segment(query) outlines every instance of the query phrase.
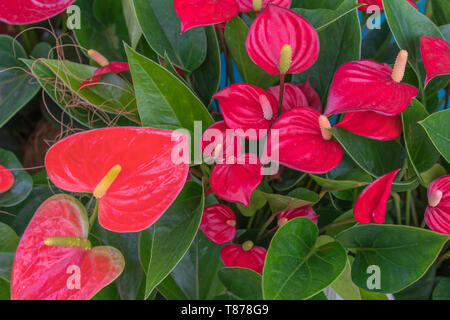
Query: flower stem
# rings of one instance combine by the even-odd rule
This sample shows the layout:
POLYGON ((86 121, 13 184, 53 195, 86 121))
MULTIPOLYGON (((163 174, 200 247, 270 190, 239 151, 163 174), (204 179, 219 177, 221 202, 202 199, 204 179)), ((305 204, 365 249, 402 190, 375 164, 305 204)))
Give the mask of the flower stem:
POLYGON ((284 94, 285 80, 285 74, 280 74, 280 86, 279 95, 278 112, 278 117, 280 117, 282 113, 282 107, 284 94))
POLYGON ((320 229, 319 230, 319 234, 331 228, 332 227, 340 225, 347 224, 351 223, 356 222, 355 218, 351 218, 349 219, 343 220, 334 222, 329 224, 325 226, 320 229))
POLYGON ((99 200, 96 200, 96 203, 93 211, 91 216, 89 220, 89 229, 92 229, 93 225, 94 225, 96 220, 98 216, 99 206, 99 200))
POLYGON ((391 194, 394 200, 396 213, 397 217, 397 223, 398 225, 402 225, 402 218, 400 202, 401 202, 400 196, 396 192, 392 192, 391 194))
POLYGON ((406 215, 405 219, 405 223, 406 225, 410 225, 410 215, 411 197, 411 190, 408 190, 406 194, 406 198, 405 203, 406 201, 405 215, 406 215))

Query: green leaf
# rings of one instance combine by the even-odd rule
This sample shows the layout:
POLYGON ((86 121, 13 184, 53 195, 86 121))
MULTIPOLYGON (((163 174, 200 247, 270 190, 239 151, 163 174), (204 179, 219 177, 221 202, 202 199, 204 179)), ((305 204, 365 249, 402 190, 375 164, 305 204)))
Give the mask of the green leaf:
POLYGON ((71 89, 64 85, 54 73, 39 60, 35 61, 27 59, 21 60, 27 65, 39 83, 43 88, 47 94, 59 108, 78 123, 87 128, 99 128, 108 126, 114 123, 118 125, 132 125, 131 121, 121 117, 117 120, 115 115, 104 112, 99 113, 96 107, 86 103, 80 103, 80 99, 78 95, 74 93, 68 93, 71 89))
POLYGON ((243 20, 239 17, 235 17, 235 18, 227 22, 227 24, 224 35, 227 46, 233 59, 236 64, 237 68, 245 83, 253 85, 266 89, 279 81, 279 77, 270 75, 252 61, 248 55, 245 44, 249 29, 243 20))
POLYGON ((5 192, 0 194, 0 207, 9 207, 14 206, 25 200, 30 193, 32 188, 32 179, 30 175, 23 169, 22 165, 15 155, 11 152, 0 148, 0 164, 12 171, 15 180, 12 188, 5 192))
POLYGON ((356 188, 368 185, 371 181, 363 181, 341 180, 333 180, 310 174, 311 178, 319 185, 325 190, 331 191, 340 190, 344 190, 356 188))
POLYGON ((326 231, 326 235, 328 235, 334 237, 338 234, 347 229, 348 229, 356 224, 357 224, 356 220, 352 221, 351 219, 354 218, 353 211, 354 210, 350 210, 342 214, 333 221, 335 223, 339 222, 341 224, 337 224, 331 227, 326 231))
POLYGON ((220 257, 221 246, 212 243, 202 232, 198 233, 187 253, 172 272, 171 275, 176 284, 189 300, 207 300, 212 299, 223 292, 224 288, 218 277, 218 271, 224 267, 220 257))
POLYGON ((207 55, 205 60, 201 66, 192 73, 192 85, 194 90, 199 96, 205 106, 209 106, 213 95, 218 91, 219 87, 221 68, 220 49, 216 34, 214 27, 210 26, 205 28, 207 39, 207 55))
POLYGON ((231 268, 225 268, 219 271, 219 278, 225 286, 227 293, 231 295, 235 298, 239 300, 262 300, 262 290, 261 283, 262 279, 260 274, 250 269, 244 268, 235 267, 231 268))
POLYGON ((428 113, 423 105, 414 98, 410 107, 406 108, 402 114, 403 129, 404 135, 404 139, 407 153, 414 170, 419 177, 422 172, 429 170, 439 159, 439 154, 429 139, 426 133, 418 123, 420 121, 424 119, 428 116, 428 113))
POLYGON ((168 300, 186 300, 188 299, 184 292, 181 289, 174 280, 171 275, 168 275, 158 286, 158 291, 168 300))
POLYGON ((81 14, 82 28, 73 30, 77 40, 81 46, 87 49, 95 49, 111 61, 126 61, 126 56, 122 44, 123 41, 130 42, 125 18, 123 14, 122 1, 114 0, 78 0, 76 4, 81 8, 81 14))
POLYGON ((250 201, 249 206, 247 206, 240 204, 236 204, 239 210, 244 216, 248 217, 252 217, 259 210, 264 207, 267 202, 267 200, 265 196, 261 191, 257 189, 252 194, 250 198, 250 201))
POLYGON ((444 167, 440 164, 436 163, 433 167, 426 171, 422 173, 421 172, 421 177, 425 187, 426 186, 427 186, 432 182, 438 178, 443 176, 446 175, 446 171, 444 167))
POLYGON ((428 4, 431 10, 430 14, 432 19, 435 23, 435 24, 439 26, 444 25, 450 22, 450 3, 446 0, 428 0, 428 4))
POLYGON ((378 177, 395 170, 403 167, 405 160, 405 151, 403 147, 394 141, 380 141, 371 139, 356 135, 341 128, 334 128, 333 130, 334 136, 350 156, 361 168, 374 177, 378 177))
POLYGON ((201 121, 203 127, 207 128, 213 123, 213 119, 197 96, 182 82, 169 72, 154 62, 139 54, 127 46, 126 49, 136 92, 138 107, 143 126, 166 129, 175 129, 184 128, 190 131, 192 137, 194 137, 194 121, 201 121))
POLYGON ((310 204, 313 204, 319 201, 320 199, 318 194, 314 192, 304 188, 298 188, 293 190, 286 195, 276 194, 261 192, 266 198, 273 213, 290 210, 310 204))
POLYGON ((343 64, 350 61, 356 60, 360 59, 361 35, 360 25, 356 9, 342 17, 319 33, 320 45, 320 51, 318 59, 312 67, 300 74, 293 75, 292 80, 295 83, 299 83, 304 82, 309 79, 312 85, 317 91, 323 102, 324 102, 327 96, 329 88, 332 82, 333 76, 338 68, 343 64))
POLYGON ((292 10, 300 15, 305 18, 308 22, 312 24, 317 31, 320 32, 340 18, 351 12, 362 4, 355 4, 355 0, 344 0, 340 2, 339 6, 332 10, 328 9, 307 9, 293 8, 292 10))
POLYGON ((205 61, 207 51, 206 36, 203 28, 194 28, 180 35, 181 26, 181 22, 174 9, 173 0, 133 0, 138 20, 145 37, 153 50, 163 57, 166 52, 171 61, 177 66, 187 71, 191 72, 198 68, 205 61))
POLYGON ((433 292, 433 300, 450 300, 450 278, 449 277, 441 279, 439 282, 436 286, 433 292))
POLYGON ((352 268, 352 278, 355 284, 366 290, 382 293, 395 293, 409 286, 421 278, 430 267, 449 238, 450 236, 422 229, 405 226, 368 224, 370 225, 358 225, 339 234, 336 239, 345 247, 356 251, 356 256, 352 268), (380 267, 381 285, 379 289, 369 289, 367 285, 368 280, 372 273, 367 273, 368 267, 374 265, 380 267))
POLYGON ((347 259, 346 267, 344 271, 330 286, 342 299, 347 300, 361 300, 361 294, 358 287, 352 282, 351 275, 351 265, 349 260, 347 259))
POLYGON ((204 200, 202 188, 200 185, 194 182, 187 182, 183 189, 175 201, 156 223, 149 228, 141 232, 139 243, 140 260, 146 272, 146 284, 145 295, 147 298, 154 289, 175 267, 190 247, 199 227, 204 207, 204 200))
POLYGON ((0 279, 4 279, 5 280, 10 281, 11 275, 15 254, 15 252, 0 252, 0 279))
POLYGON ((26 70, 25 66, 19 59, 27 56, 25 51, 18 41, 6 35, 0 35, 0 54, 1 58, 0 63, 0 128, 6 123, 33 98, 40 89, 39 85, 33 81, 33 78, 29 76, 30 75, 24 71, 26 70))
POLYGON ((388 296, 384 294, 373 292, 371 292, 364 290, 360 288, 360 293, 363 301, 364 300, 389 300, 388 296))
POLYGON ((424 82, 426 75, 423 65, 420 49, 420 37, 425 35, 430 37, 443 38, 437 26, 415 8, 406 1, 389 1, 383 0, 385 14, 390 28, 396 42, 400 49, 407 50, 409 55, 409 62, 420 80, 421 85, 424 82))
POLYGON ((330 285, 341 275, 345 268, 347 260, 345 249, 335 240, 324 239, 318 238, 318 228, 310 219, 302 217, 293 219, 281 227, 272 239, 267 255, 263 272, 263 291, 265 299, 307 299, 318 293, 330 285))
MULTIPOLYGON (((136 99, 134 95, 133 88, 129 83, 117 75, 113 74, 104 75, 100 83, 79 91, 79 87, 83 81, 92 76, 97 68, 90 66, 67 61, 44 59, 38 60, 51 70, 64 85, 71 89, 71 93, 65 94, 74 94, 89 104, 96 106, 99 110, 97 112, 105 111, 110 113, 119 114, 135 123, 139 123, 139 117, 137 113, 136 99)), ((82 103, 82 100, 77 103, 82 103)))
POLYGON ((16 249, 18 245, 20 239, 11 227, 5 224, 0 222, 0 252, 15 252, 16 249))
POLYGON ((443 111, 437 112, 429 116, 425 120, 418 122, 425 130, 435 147, 446 160, 446 161, 450 163, 450 126, 448 125, 450 122, 450 109, 448 109, 443 111))
POLYGON ((10 300, 10 283, 4 279, 0 278, 0 300, 10 300))
POLYGON ((122 0, 123 13, 124 15, 128 31, 129 38, 131 39, 131 47, 135 49, 138 44, 140 39, 142 35, 142 31, 137 18, 134 6, 134 2, 129 0, 122 0))

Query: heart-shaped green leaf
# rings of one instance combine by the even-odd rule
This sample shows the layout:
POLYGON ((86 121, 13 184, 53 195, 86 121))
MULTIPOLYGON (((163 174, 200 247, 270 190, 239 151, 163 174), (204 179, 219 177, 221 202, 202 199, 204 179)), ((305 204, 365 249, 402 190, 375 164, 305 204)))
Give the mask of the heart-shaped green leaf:
POLYGON ((382 293, 395 293, 407 287, 422 277, 436 259, 439 253, 450 237, 446 235, 427 230, 405 226, 368 224, 370 225, 358 225, 339 234, 336 239, 345 247, 356 251, 356 256, 352 268, 352 280, 360 287, 366 290, 382 293), (377 289, 370 277, 378 276, 368 269, 371 265, 379 268, 380 285, 377 289))
POLYGON ((336 241, 323 240, 318 237, 318 228, 310 219, 302 217, 293 219, 281 227, 272 239, 267 255, 263 272, 263 291, 265 299, 286 299, 293 300, 310 298, 332 284, 344 271, 347 261, 346 253, 343 247, 336 241))
POLYGON ((319 201, 320 199, 318 194, 314 192, 304 188, 298 188, 293 190, 286 195, 276 194, 261 192, 266 198, 273 213, 290 210, 310 204, 313 204, 319 201))
POLYGON ((262 288, 261 283, 262 279, 260 274, 250 269, 244 268, 235 267, 231 268, 225 268, 219 271, 219 278, 225 286, 227 293, 231 295, 235 298, 239 300, 262 300, 262 288))
POLYGON ((146 284, 145 295, 147 298, 154 289, 173 269, 178 263, 189 248, 197 232, 202 216, 204 204, 204 200, 202 188, 198 183, 188 181, 175 201, 156 223, 147 229, 141 232, 139 244, 140 259, 146 273, 146 284))
POLYGON ((133 0, 138 20, 145 37, 152 48, 156 52, 162 57, 167 53, 171 61, 177 66, 187 71, 191 72, 198 68, 205 60, 207 51, 206 36, 203 28, 196 28, 181 34, 181 22, 174 9, 173 0, 133 0))
POLYGON ((247 217, 251 217, 259 210, 264 207, 267 202, 267 200, 265 196, 261 191, 257 189, 252 194, 250 198, 250 201, 249 206, 246 206, 238 203, 236 204, 239 210, 243 215, 247 217))
POLYGON ((39 85, 32 79, 29 74, 25 72, 26 69, 24 64, 18 59, 27 57, 26 52, 18 41, 6 35, 0 35, 0 54, 1 58, 0 63, 0 128, 32 99, 40 89, 39 85))
POLYGON ((437 112, 429 116, 425 119, 418 123, 423 127, 436 148, 446 160, 450 163, 450 125, 449 127, 450 119, 450 109, 448 109, 443 111, 437 112))

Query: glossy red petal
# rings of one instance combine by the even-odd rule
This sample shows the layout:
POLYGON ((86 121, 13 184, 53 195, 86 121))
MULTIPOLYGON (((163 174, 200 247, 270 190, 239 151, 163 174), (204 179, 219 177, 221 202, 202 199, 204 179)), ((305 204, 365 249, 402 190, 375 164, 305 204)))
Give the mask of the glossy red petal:
MULTIPOLYGON (((366 4, 368 5, 364 5, 358 8, 361 11, 367 11, 368 7, 372 5, 376 5, 380 7, 380 10, 384 10, 382 0, 358 0, 358 3, 361 4, 366 4)), ((416 4, 413 0, 405 0, 412 4, 417 10, 418 8, 416 4)))
POLYGON ((228 206, 221 204, 218 204, 209 206, 204 209, 201 224, 199 229, 213 242, 217 244, 223 244, 229 242, 233 240, 236 234, 236 218, 234 213, 228 206))
POLYGON ((426 80, 426 84, 433 78, 437 76, 450 74, 450 46, 445 40, 437 38, 422 36, 420 39, 421 52, 423 60, 427 75, 426 80))
POLYGON ((101 80, 102 76, 106 74, 113 73, 118 74, 116 73, 124 72, 129 70, 129 66, 128 63, 124 62, 111 62, 110 64, 104 67, 101 67, 96 70, 93 76, 83 81, 80 86, 79 90, 85 89, 84 88, 92 86, 96 84, 101 80))
POLYGON ((450 234, 450 175, 446 175, 437 179, 431 183, 428 187, 428 193, 429 204, 427 207, 425 214, 425 221, 430 228, 435 231, 441 233, 446 234, 450 234), (434 198, 439 191, 438 199, 434 198))
POLYGON ((267 150, 269 159, 294 169, 310 173, 324 173, 329 171, 338 165, 342 158, 343 154, 342 148, 336 141, 330 140, 325 140, 322 135, 318 120, 320 115, 316 110, 308 107, 299 107, 291 110, 281 116, 274 125, 268 140, 267 150), (279 136, 278 146, 272 137, 276 129, 279 136), (279 159, 276 159, 277 152, 279 159))
POLYGON ((214 98, 218 99, 223 117, 228 127, 235 130, 237 136, 250 139, 259 139, 266 135, 277 115, 277 100, 273 95, 266 91, 255 86, 241 83, 237 83, 230 86, 217 93, 214 98), (261 97, 265 97, 266 103, 261 103, 261 97))
MULTIPOLYGON (((291 0, 262 0, 262 9, 266 8, 268 4, 271 4, 276 5, 280 7, 289 8, 291 7, 291 0)), ((242 12, 247 12, 254 11, 253 2, 253 0, 236 0, 239 6, 239 11, 242 12)))
POLYGON ((393 69, 387 64, 382 64, 369 60, 360 60, 346 63, 339 68, 334 77, 329 93, 328 102, 325 113, 327 115, 359 111, 372 111, 387 115, 396 115, 401 113, 408 105, 412 99, 416 97, 418 93, 418 89, 408 84, 395 82, 391 77, 393 69))
POLYGON ((387 116, 374 112, 367 111, 363 112, 352 112, 345 114, 344 119, 334 126, 339 127, 358 135, 378 140, 392 140, 398 138, 402 132, 402 123, 401 116, 387 116))
POLYGON ((204 133, 200 144, 203 155, 207 158, 213 158, 215 163, 223 163, 227 158, 232 157, 239 157, 242 153, 242 143, 241 139, 234 132, 234 130, 228 128, 224 121, 219 121, 210 126, 204 133))
POLYGON ((182 23, 181 29, 181 33, 193 28, 200 26, 215 25, 229 20, 238 15, 239 12, 239 8, 235 0, 174 0, 174 7, 182 23))
POLYGON ((179 151, 188 150, 186 135, 177 132, 149 128, 117 127, 87 131, 73 135, 60 141, 50 148, 46 156, 45 163, 49 177, 61 189, 77 192, 85 192, 92 193, 100 182, 111 169, 117 165, 121 166, 121 171, 106 192, 99 200, 99 221, 102 226, 109 230, 117 232, 135 232, 145 229, 155 222, 171 204, 181 190, 186 180, 189 168, 187 154, 178 159, 179 151))
POLYGON ((109 247, 98 247, 91 250, 76 248, 44 245, 44 240, 50 237, 70 237, 87 238, 89 230, 87 214, 81 203, 72 197, 65 195, 56 195, 44 202, 37 210, 24 233, 17 249, 11 277, 11 295, 13 300, 40 300, 44 299, 57 300, 87 300, 94 296, 98 291, 118 277, 123 270, 124 262, 122 255, 116 249, 109 247), (76 267, 80 272, 80 288, 69 289, 68 284, 73 273, 70 269, 76 267))
POLYGON ((296 85, 302 90, 302 91, 306 97, 308 102, 308 105, 320 113, 322 113, 322 103, 320 98, 317 92, 311 85, 308 79, 305 83, 296 85))
POLYGON ((221 258, 226 267, 237 267, 248 268, 253 270, 261 274, 263 269, 266 255, 267 252, 265 248, 256 246, 252 247, 250 250, 246 251, 243 249, 242 245, 234 244, 230 244, 225 246, 221 249, 221 258))
POLYGON ((231 164, 227 161, 228 164, 219 164, 214 167, 210 179, 210 184, 211 188, 217 196, 227 201, 240 203, 244 205, 248 206, 251 195, 261 182, 263 177, 261 172, 262 166, 257 156, 253 154, 245 154, 237 159, 237 163, 231 164))
POLYGON ((281 73, 279 67, 282 48, 286 45, 290 46, 292 50, 292 58, 287 73, 300 73, 312 66, 318 57, 319 51, 319 39, 316 31, 311 24, 302 17, 291 10, 272 5, 268 5, 266 9, 261 12, 252 24, 249 31, 246 42, 247 51, 253 62, 270 74, 277 75, 281 73))
MULTIPOLYGON (((305 95, 302 90, 298 87, 290 83, 285 83, 284 94, 282 108, 282 114, 296 107, 304 107, 309 106, 308 101, 305 95)), ((277 102, 279 97, 280 86, 269 87, 268 91, 273 95, 273 96, 277 98, 277 102)))
POLYGON ((396 176, 400 169, 386 174, 376 180, 366 187, 359 196, 354 206, 353 212, 356 220, 360 223, 367 224, 373 222, 380 224, 384 223, 385 220, 386 206, 389 196, 392 184, 396 176))
POLYGON ((48 19, 62 12, 76 0, 6 0, 4 1, 0 1, 0 20, 10 24, 29 24, 48 19))
POLYGON ((15 179, 14 176, 10 170, 0 164, 0 193, 3 193, 9 190, 14 184, 15 179))
POLYGON ((288 211, 283 211, 279 213, 277 217, 279 222, 282 219, 286 219, 286 221, 288 221, 297 217, 306 217, 313 221, 316 225, 318 221, 318 216, 314 210, 310 205, 306 205, 306 206, 299 207, 288 211))

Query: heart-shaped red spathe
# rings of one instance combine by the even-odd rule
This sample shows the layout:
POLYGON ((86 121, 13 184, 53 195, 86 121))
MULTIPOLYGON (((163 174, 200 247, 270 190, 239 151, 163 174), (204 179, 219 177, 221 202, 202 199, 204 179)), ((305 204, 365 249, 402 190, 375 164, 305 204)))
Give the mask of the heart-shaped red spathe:
POLYGON ((209 206, 204 209, 200 227, 200 230, 213 242, 217 244, 224 244, 233 240, 236 234, 236 218, 234 213, 228 206, 221 204, 217 204, 209 206))
POLYGON ((101 289, 110 283, 121 274, 125 263, 122 254, 115 248, 104 246, 86 249, 76 247, 48 246, 43 242, 49 237, 72 237, 87 239, 89 231, 88 217, 84 207, 79 201, 68 195, 58 194, 45 201, 37 210, 24 233, 17 249, 12 270, 11 283, 11 297, 15 300, 87 300, 91 298, 101 289), (79 272, 79 287, 72 288, 68 286, 76 268, 79 272))
POLYGON ((48 19, 62 12, 76 0, 13 0, 0 1, 0 21, 3 21, 9 24, 16 24, 20 25, 33 23, 48 19))
POLYGON ((390 116, 400 114, 408 105, 412 99, 416 97, 418 93, 418 89, 411 85, 395 81, 391 78, 393 70, 388 64, 382 64, 369 60, 360 60, 347 63, 339 67, 334 77, 330 90, 328 98, 328 102, 325 113, 327 115, 359 111, 371 111, 390 116))
POLYGON ((245 154, 238 157, 233 163, 232 159, 227 159, 226 163, 216 165, 213 170, 210 177, 210 184, 211 188, 217 196, 227 201, 240 203, 247 206, 249 205, 250 197, 254 190, 258 187, 261 182, 263 177, 262 172, 262 166, 258 157, 254 154, 245 154))
POLYGON ((284 73, 300 73, 312 66, 318 57, 319 51, 319 39, 316 31, 311 24, 302 17, 291 10, 272 5, 268 5, 258 16, 252 24, 249 31, 246 41, 246 45, 247 51, 252 61, 271 75, 278 75, 284 73), (285 51, 284 57, 281 50, 290 45, 290 49, 285 51))
MULTIPOLYGON (((284 89, 284 94, 282 106, 282 114, 296 107, 304 107, 309 106, 308 100, 302 90, 297 86, 290 83, 286 83, 284 89)), ((268 91, 275 97, 279 97, 280 90, 280 86, 269 87, 268 91)))
POLYGON ((299 87, 302 91, 307 99, 308 103, 307 106, 311 107, 320 113, 322 113, 322 103, 320 98, 317 92, 312 86, 309 81, 308 79, 307 81, 302 84, 298 84, 297 87, 299 87))
MULTIPOLYGON (((358 3, 361 4, 365 4, 367 5, 360 6, 358 9, 361 11, 367 11, 369 7, 369 6, 374 5, 378 6, 381 9, 379 10, 383 10, 383 4, 382 0, 358 0, 358 3)), ((416 4, 413 0, 405 0, 412 4, 417 10, 418 8, 416 4)))
MULTIPOLYGON (((291 4, 292 0, 261 0, 262 4, 262 9, 266 8, 269 4, 275 5, 280 7, 289 8, 291 7, 291 4)), ((242 12, 247 12, 254 11, 254 9, 253 4, 254 0, 236 0, 239 6, 239 11, 242 12)))
POLYGON ((267 252, 265 248, 257 246, 253 246, 253 244, 249 241, 241 245, 235 244, 231 244, 224 246, 221 250, 221 258, 226 267, 239 267, 251 269, 259 273, 262 273, 267 252))
POLYGON ((0 193, 3 193, 11 189, 14 184, 15 179, 13 174, 12 173, 9 169, 5 167, 0 164, 0 193))
POLYGON ((305 172, 319 174, 328 172, 338 165, 342 158, 343 154, 343 149, 335 140, 327 140, 323 137, 319 122, 320 114, 314 109, 307 107, 297 107, 282 115, 273 126, 269 137, 266 150, 267 158, 272 161, 278 162, 288 167, 305 172), (278 132, 279 141, 278 145, 272 136, 275 130, 278 132), (278 154, 278 159, 275 158, 278 154))
POLYGON ((396 176, 401 169, 399 169, 392 172, 390 172, 380 177, 365 188, 359 196, 353 208, 354 217, 359 223, 366 224, 373 222, 379 224, 383 224, 385 220, 386 207, 392 184, 396 176))
POLYGON ((112 62, 106 66, 98 68, 95 72, 93 76, 87 79, 82 82, 79 88, 79 90, 92 86, 98 83, 101 79, 103 75, 112 73, 117 74, 121 72, 129 71, 129 67, 128 63, 124 62, 112 62))
POLYGON ((433 230, 440 233, 446 234, 450 234, 450 175, 446 175, 435 180, 429 185, 427 193, 428 197, 428 205, 426 209, 425 216, 425 221, 428 226, 433 230))
POLYGON ((346 113, 343 119, 334 126, 339 127, 358 135, 377 140, 392 140, 398 138, 402 132, 402 123, 401 116, 387 116, 374 112, 367 111, 363 112, 354 112, 346 113))
POLYGON ((205 161, 209 159, 214 160, 215 163, 224 163, 229 157, 239 157, 242 153, 242 140, 234 132, 234 130, 228 128, 224 121, 219 121, 210 126, 203 134, 200 144, 204 157, 206 157, 205 161))
POLYGON ((174 8, 180 19, 182 24, 181 27, 181 33, 193 28, 201 26, 214 25, 227 21, 238 15, 239 11, 239 7, 235 0, 174 0, 174 8))
POLYGON ((188 153, 188 137, 184 134, 167 130, 147 128, 122 127, 91 130, 76 134, 61 140, 51 147, 46 156, 45 163, 49 177, 55 185, 62 189, 74 192, 82 192, 93 193, 114 167, 121 166, 121 170, 102 196, 98 199, 99 203, 99 223, 106 229, 117 232, 137 232, 147 228, 161 216, 175 199, 185 183, 189 167, 188 153))
POLYGON ((266 135, 277 115, 277 100, 272 94, 258 87, 248 84, 238 83, 230 86, 217 93, 214 98, 218 99, 223 117, 228 127, 234 130, 237 136, 254 140, 264 137, 266 135))
POLYGON ((427 75, 425 83, 426 85, 432 79, 437 76, 450 74, 450 46, 445 40, 437 38, 422 36, 420 39, 420 43, 421 53, 427 75))
POLYGON ((299 207, 291 210, 279 212, 277 216, 278 222, 279 227, 288 221, 289 221, 297 217, 306 217, 313 221, 316 225, 318 222, 318 216, 314 210, 310 205, 306 205, 306 206, 299 207))

